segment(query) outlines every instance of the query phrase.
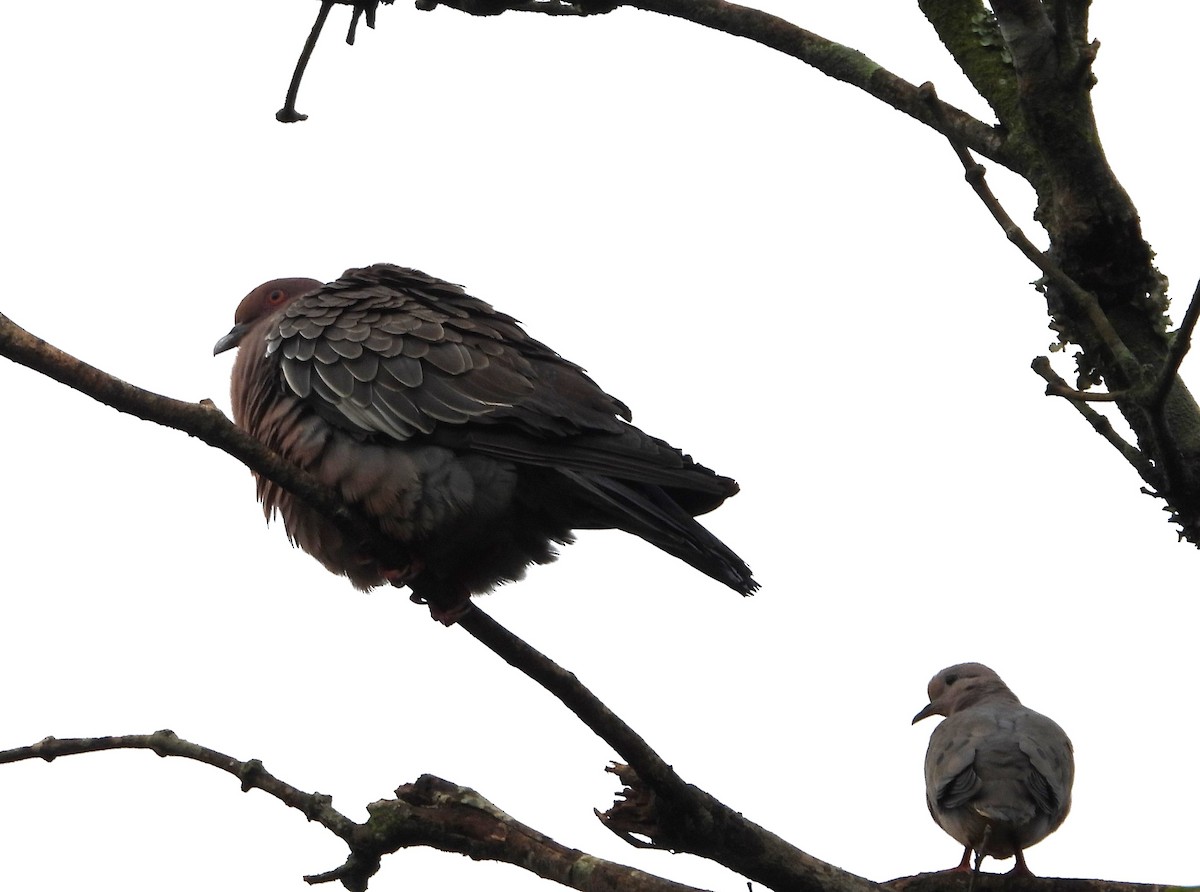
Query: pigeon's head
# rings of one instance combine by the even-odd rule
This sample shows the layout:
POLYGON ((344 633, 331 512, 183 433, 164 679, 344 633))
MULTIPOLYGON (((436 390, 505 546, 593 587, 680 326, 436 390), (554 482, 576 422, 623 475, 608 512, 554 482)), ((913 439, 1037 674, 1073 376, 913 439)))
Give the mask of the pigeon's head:
POLYGON ((284 307, 296 298, 322 287, 323 283, 310 278, 283 278, 269 281, 253 289, 240 303, 235 312, 235 323, 232 329, 214 345, 214 355, 236 347, 255 323, 264 317, 274 313, 284 307))
POLYGON ((986 700, 999 697, 1015 702, 1019 702, 996 673, 988 667, 978 663, 962 663, 941 670, 930 681, 928 687, 929 703, 911 720, 915 723, 933 715, 948 716, 986 700))

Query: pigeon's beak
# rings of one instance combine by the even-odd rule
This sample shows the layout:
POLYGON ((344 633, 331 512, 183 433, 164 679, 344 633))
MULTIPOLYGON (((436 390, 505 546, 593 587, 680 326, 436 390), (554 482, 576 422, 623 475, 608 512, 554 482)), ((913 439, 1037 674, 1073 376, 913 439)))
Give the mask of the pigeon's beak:
POLYGON ((245 335, 251 326, 245 323, 240 323, 235 325, 232 329, 215 344, 213 352, 214 356, 233 348, 237 346, 245 335))
POLYGON ((939 707, 932 701, 912 718, 912 725, 924 719, 934 715, 940 714, 938 711, 939 707))

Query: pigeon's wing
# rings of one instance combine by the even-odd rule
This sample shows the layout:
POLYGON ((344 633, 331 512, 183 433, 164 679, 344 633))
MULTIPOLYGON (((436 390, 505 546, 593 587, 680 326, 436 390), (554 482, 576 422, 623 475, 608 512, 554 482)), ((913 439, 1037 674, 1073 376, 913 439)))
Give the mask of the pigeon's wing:
POLYGON ((1026 785, 1039 810, 1050 816, 1054 827, 1060 824, 1069 812, 1074 773, 1074 764, 1072 744, 1064 731, 1052 720, 1032 710, 1024 709, 1017 725, 1018 745, 1029 761, 1030 769, 1026 785))
POLYGON ((413 270, 381 264, 347 272, 340 279, 290 303, 268 338, 268 353, 278 353, 285 386, 333 423, 365 435, 377 435, 403 442, 445 426, 504 419, 546 436, 588 430, 619 430, 618 416, 629 415, 624 405, 606 394, 579 369, 527 335, 515 321, 455 286, 413 270))
POLYGON ((404 442, 417 438, 528 465, 568 469, 593 479, 597 475, 665 487, 692 516, 712 509, 738 490, 734 482, 698 465, 680 451, 630 425, 628 407, 605 392, 579 368, 524 332, 515 320, 448 283, 413 270, 380 264, 362 270, 349 270, 340 279, 290 303, 268 338, 268 352, 278 354, 284 385, 333 424, 361 434, 404 442))
POLYGON ((936 804, 942 808, 958 808, 971 800, 980 791, 982 784, 975 770, 975 761, 978 749, 994 726, 992 722, 967 712, 948 717, 939 724, 931 736, 925 763, 926 788, 931 811, 936 804))

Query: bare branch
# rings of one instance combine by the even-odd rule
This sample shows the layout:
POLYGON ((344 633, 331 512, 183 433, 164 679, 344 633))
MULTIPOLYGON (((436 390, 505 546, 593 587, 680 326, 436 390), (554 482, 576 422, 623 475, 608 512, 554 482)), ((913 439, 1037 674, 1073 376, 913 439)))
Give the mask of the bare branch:
POLYGON ((227 772, 239 780, 243 792, 259 789, 304 814, 307 819, 320 824, 351 845, 359 825, 333 808, 331 797, 318 793, 307 793, 284 782, 268 772, 259 760, 241 761, 218 751, 181 739, 172 730, 161 730, 152 734, 60 739, 48 737, 33 745, 0 752, 0 765, 39 758, 49 762, 61 756, 121 749, 147 749, 162 757, 178 757, 207 764, 227 772))
MULTIPOLYGON (((496 15, 507 11, 532 12, 550 15, 563 15, 580 16, 592 14, 582 8, 582 4, 560 0, 504 0, 453 0, 449 5, 468 14, 483 16, 496 15)), ((431 11, 439 5, 440 0, 415 0, 415 8, 422 11, 431 11)))
POLYGON ((360 825, 333 808, 331 796, 302 791, 268 773, 259 760, 240 761, 217 751, 182 739, 167 729, 152 734, 68 739, 47 738, 34 745, 0 752, 0 764, 119 749, 149 749, 161 757, 179 757, 213 766, 237 777, 244 792, 256 788, 296 809, 343 840, 351 850, 346 862, 335 869, 304 878, 310 885, 338 881, 353 892, 362 892, 379 868, 381 857, 407 847, 426 846, 479 859, 501 861, 523 867, 539 876, 585 892, 699 892, 690 887, 562 845, 508 815, 475 791, 427 774, 396 790, 396 799, 379 801, 368 805, 369 819, 360 825))
MULTIPOLYGON (((509 663, 543 685, 623 757, 665 805, 664 838, 655 842, 715 860, 751 879, 774 889, 790 888, 819 892, 865 892, 873 884, 810 856, 747 819, 702 790, 684 782, 648 744, 567 671, 525 643, 473 605, 457 623, 509 663)), ((117 409, 191 434, 243 461, 248 466, 336 518, 368 548, 386 554, 387 543, 376 529, 350 510, 332 492, 249 437, 210 405, 185 403, 146 391, 114 378, 53 347, 0 315, 0 353, 117 409)))
POLYGON ((1048 384, 1046 390, 1047 395, 1057 396, 1072 400, 1077 400, 1087 402, 1114 402, 1120 399, 1128 398, 1127 394, 1123 393, 1101 392, 1085 392, 1074 389, 1066 385, 1048 384))
POLYGON ((564 13, 563 6, 579 10, 581 14, 602 14, 621 7, 630 7, 685 20, 735 36, 751 40, 800 60, 829 76, 858 88, 926 125, 952 136, 981 154, 1006 166, 1017 170, 1017 160, 1007 150, 1002 134, 953 105, 941 103, 941 115, 935 117, 916 86, 894 74, 856 49, 837 43, 771 14, 724 0, 577 0, 573 3, 531 3, 526 0, 418 0, 417 8, 428 11, 443 5, 466 13, 492 15, 509 10, 516 10, 564 13))
POLYGON ((20 327, 0 313, 0 355, 49 377, 104 404, 147 421, 182 431, 224 452, 298 496, 339 524, 345 533, 374 553, 387 554, 390 546, 377 528, 347 508, 337 493, 295 465, 286 461, 233 424, 208 400, 197 403, 184 402, 154 393, 122 381, 64 352, 20 327))
MULTIPOLYGON (((946 128, 940 128, 947 138, 963 166, 966 179, 1010 241, 1032 262, 1040 269, 1051 283, 1060 288, 1077 308, 1084 313, 1101 338, 1116 364, 1128 380, 1136 382, 1140 375, 1140 367, 1136 359, 1117 333, 1094 295, 1084 289, 1069 276, 1062 269, 1048 254, 1038 249, 1005 210, 986 182, 984 168, 975 162, 966 146, 955 138, 946 128)), ((940 116, 942 104, 935 100, 936 91, 932 83, 925 83, 920 89, 922 94, 930 99, 932 114, 940 116)))
POLYGON ((1171 389, 1178 377, 1178 373, 1183 360, 1190 350, 1193 332, 1200 316, 1200 282, 1198 282, 1179 328, 1175 332, 1159 383, 1151 401, 1151 406, 1154 411, 1161 412, 1171 389))
MULTIPOLYGON (((1071 398, 1071 403, 1092 427, 1098 433, 1107 440, 1138 473, 1147 484, 1156 490, 1161 489, 1163 484, 1160 476, 1153 465, 1140 450, 1126 441, 1116 432, 1108 418, 1095 411, 1083 400, 1071 398)), ((1032 369, 1048 383, 1047 395, 1064 395, 1058 391, 1073 391, 1053 369, 1048 358, 1042 356, 1036 358, 1031 365, 1032 369)))
POLYGON ((649 788, 653 795, 639 796, 639 801, 654 802, 654 818, 640 832, 652 837, 655 847, 688 852, 713 860, 768 888, 799 890, 803 892, 865 892, 875 884, 814 858, 720 802, 701 789, 683 781, 669 764, 574 676, 487 616, 476 604, 457 624, 551 693, 628 762, 631 770, 620 775, 630 788, 649 788))
POLYGON ((335 0, 323 0, 313 26, 299 56, 286 96, 284 105, 276 114, 276 119, 284 124, 307 120, 308 115, 298 113, 295 106, 302 78, 333 4, 335 0))
POLYGON ((365 14, 367 24, 369 28, 374 28, 377 8, 380 3, 391 4, 394 0, 322 0, 320 9, 298 59, 283 106, 276 114, 276 119, 283 123, 292 123, 307 120, 307 115, 296 112, 296 103, 299 87, 307 66, 332 7, 336 4, 352 6, 352 15, 346 38, 347 44, 354 45, 359 20, 365 14))

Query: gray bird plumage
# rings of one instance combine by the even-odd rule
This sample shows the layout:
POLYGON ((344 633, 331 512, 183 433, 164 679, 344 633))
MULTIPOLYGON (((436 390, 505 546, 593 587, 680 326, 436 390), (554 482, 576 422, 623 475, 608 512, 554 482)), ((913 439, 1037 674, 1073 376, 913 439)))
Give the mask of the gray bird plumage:
POLYGON ((936 823, 967 849, 957 869, 967 869, 972 850, 982 856, 1018 859, 1013 873, 1029 874, 1022 852, 1058 828, 1070 811, 1074 766, 1072 744, 1063 730, 1052 720, 1024 706, 993 670, 975 662, 948 667, 933 677, 928 686, 929 702, 913 719, 913 723, 936 714, 947 717, 932 733, 925 761, 927 805, 936 823))
POLYGON ((326 519, 265 478, 258 478, 258 493, 268 517, 278 511, 293 542, 363 590, 386 583, 407 585, 443 619, 452 619, 472 595, 523 576, 526 566, 555 559, 553 545, 571 543, 574 528, 617 528, 638 536, 745 595, 758 588, 745 562, 694 520, 738 491, 736 483, 697 464, 681 452, 631 425, 629 408, 603 391, 577 366, 526 334, 516 321, 453 285, 412 269, 379 263, 324 284, 312 279, 273 279, 250 292, 237 308, 233 330, 216 344, 214 353, 238 347, 231 386, 235 422, 271 448, 312 473, 376 520, 396 546, 386 562, 364 554, 326 519))

